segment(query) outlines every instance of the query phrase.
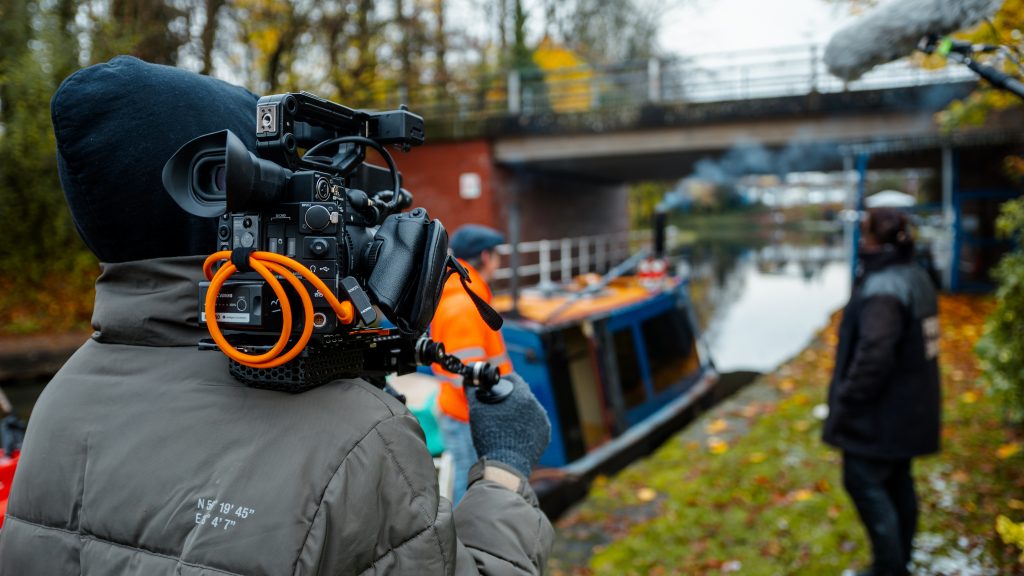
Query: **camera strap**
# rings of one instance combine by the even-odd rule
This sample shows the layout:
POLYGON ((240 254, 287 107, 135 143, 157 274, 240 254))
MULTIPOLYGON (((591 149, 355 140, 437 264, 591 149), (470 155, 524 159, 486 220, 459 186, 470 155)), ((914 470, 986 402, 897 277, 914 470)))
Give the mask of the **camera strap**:
POLYGON ((469 287, 471 280, 468 272, 457 259, 450 255, 448 255, 447 264, 451 272, 457 273, 463 287, 474 303, 481 317, 488 326, 494 331, 498 331, 503 324, 503 320, 499 314, 486 302, 469 287))

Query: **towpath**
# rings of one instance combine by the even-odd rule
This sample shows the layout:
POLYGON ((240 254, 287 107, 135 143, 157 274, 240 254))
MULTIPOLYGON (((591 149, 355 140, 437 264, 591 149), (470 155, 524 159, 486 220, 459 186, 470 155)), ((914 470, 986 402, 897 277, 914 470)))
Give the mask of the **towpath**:
MULTIPOLYGON (((630 466, 613 478, 598 478, 587 498, 557 522, 557 538, 547 572, 555 576, 601 574, 835 574, 865 566, 871 552, 841 483, 839 454, 823 445, 819 439, 836 335, 837 315, 803 352, 771 374, 766 375, 680 432, 651 456, 630 466)), ((997 401, 985 394, 973 352, 990 300, 958 296, 941 298, 942 347, 941 355, 944 401, 944 451, 939 455, 918 461, 914 469, 922 507, 914 574, 1024 574, 1017 550, 1003 542, 995 530, 998 515, 1024 522, 1024 439, 1003 425, 997 401)))

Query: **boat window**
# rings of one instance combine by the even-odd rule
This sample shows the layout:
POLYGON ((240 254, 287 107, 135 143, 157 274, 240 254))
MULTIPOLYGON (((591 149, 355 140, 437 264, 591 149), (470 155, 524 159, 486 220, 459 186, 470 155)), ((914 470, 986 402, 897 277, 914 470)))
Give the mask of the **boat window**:
POLYGON ((610 436, 605 420, 603 409, 604 400, 599 377, 595 370, 594 359, 589 342, 580 325, 575 325, 563 330, 566 355, 576 407, 586 449, 590 450, 607 440, 610 436))
POLYGON ((619 381, 625 408, 630 409, 643 403, 646 399, 640 366, 637 356, 637 351, 632 330, 627 328, 613 333, 613 337, 619 381))
POLYGON ((641 329, 648 355, 654 390, 660 392, 678 383, 699 368, 699 362, 695 349, 693 335, 679 310, 672 309, 642 322, 641 329))

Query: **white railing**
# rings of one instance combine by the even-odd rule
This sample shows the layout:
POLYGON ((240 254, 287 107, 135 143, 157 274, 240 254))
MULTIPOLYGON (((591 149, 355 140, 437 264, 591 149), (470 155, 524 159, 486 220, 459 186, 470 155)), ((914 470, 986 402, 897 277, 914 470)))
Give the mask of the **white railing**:
POLYGON ((513 244, 504 244, 497 247, 497 251, 502 257, 503 268, 498 269, 491 284, 494 292, 505 292, 511 288, 513 278, 517 278, 519 287, 534 284, 545 286, 568 282, 576 275, 590 273, 603 274, 619 263, 625 260, 641 247, 650 243, 651 234, 648 229, 614 234, 519 242, 517 251, 518 265, 512 268, 513 244))

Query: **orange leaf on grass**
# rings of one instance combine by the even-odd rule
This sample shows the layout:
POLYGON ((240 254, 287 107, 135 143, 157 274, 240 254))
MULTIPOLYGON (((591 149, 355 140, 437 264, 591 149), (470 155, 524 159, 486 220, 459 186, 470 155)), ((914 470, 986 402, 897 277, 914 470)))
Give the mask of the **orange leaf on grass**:
POLYGON ((1012 442, 1005 444, 996 450, 996 457, 1002 460, 1005 460, 1015 455, 1020 452, 1021 446, 1019 442, 1012 442))
POLYGON ((713 420, 705 425, 705 432, 710 435, 714 435, 723 432, 729 428, 729 425, 727 421, 721 418, 713 420))

